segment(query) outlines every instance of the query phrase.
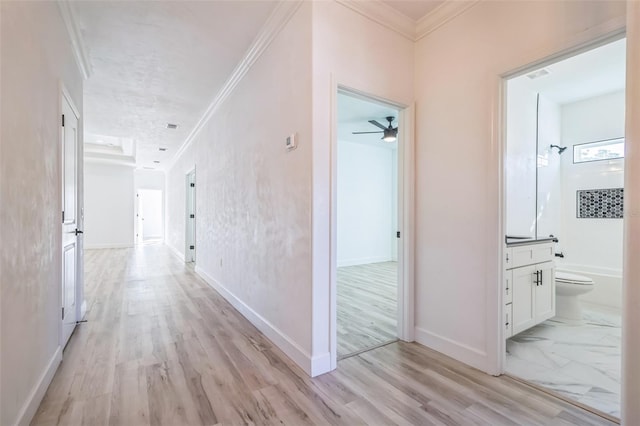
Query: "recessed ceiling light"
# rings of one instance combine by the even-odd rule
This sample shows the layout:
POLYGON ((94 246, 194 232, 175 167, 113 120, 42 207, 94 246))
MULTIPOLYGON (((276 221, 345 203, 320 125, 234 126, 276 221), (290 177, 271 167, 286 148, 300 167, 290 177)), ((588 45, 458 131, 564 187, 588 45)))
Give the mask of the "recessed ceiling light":
POLYGON ((167 148, 161 147, 160 146, 159 151, 164 151, 162 152, 167 151, 167 148))
POLYGON ((167 128, 170 129, 177 129, 178 125, 177 124, 167 123, 167 128))
POLYGON ((550 72, 544 68, 533 72, 529 74, 527 74, 527 77, 533 80, 538 78, 543 77, 550 74, 550 72))
POLYGON ((157 164, 158 164, 161 162, 157 160, 152 161, 157 164))
POLYGON ((153 170, 156 168, 152 167, 148 167, 146 166, 142 168, 149 170, 153 170))

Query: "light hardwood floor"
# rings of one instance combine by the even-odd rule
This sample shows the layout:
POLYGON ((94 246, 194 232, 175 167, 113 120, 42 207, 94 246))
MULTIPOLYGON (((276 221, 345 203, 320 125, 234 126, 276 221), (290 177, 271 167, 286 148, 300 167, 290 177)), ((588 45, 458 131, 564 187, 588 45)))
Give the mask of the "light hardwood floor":
POLYGON ((314 379, 309 378, 224 300, 160 244, 135 249, 89 251, 86 256, 88 313, 86 323, 79 325, 64 354, 64 359, 32 423, 36 425, 148 425, 283 424, 288 425, 341 424, 494 425, 610 425, 607 421, 506 378, 493 378, 416 344, 396 343, 339 362, 337 370, 314 379))
POLYGON ((339 359, 351 354, 397 339, 397 262, 383 262, 337 268, 337 351, 339 359))

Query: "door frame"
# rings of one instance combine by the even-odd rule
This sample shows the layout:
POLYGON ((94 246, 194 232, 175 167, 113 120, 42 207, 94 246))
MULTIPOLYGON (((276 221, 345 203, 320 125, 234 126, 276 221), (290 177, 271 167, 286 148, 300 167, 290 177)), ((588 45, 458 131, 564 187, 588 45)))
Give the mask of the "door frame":
POLYGON ((498 175, 498 210, 499 214, 498 223, 499 235, 497 235, 498 251, 497 263, 498 279, 493 286, 488 286, 488 292, 486 306, 487 312, 496 312, 496 315, 487 314, 487 336, 496 336, 497 340, 492 344, 488 341, 488 373, 495 375, 508 374, 505 370, 506 362, 506 343, 503 316, 504 305, 502 288, 505 277, 505 269, 503 260, 505 259, 506 211, 506 188, 505 177, 507 173, 506 167, 507 131, 507 82, 511 79, 528 73, 621 39, 626 37, 626 27, 622 26, 599 36, 593 36, 565 49, 547 55, 499 75, 497 85, 494 120, 496 135, 498 175))
MULTIPOLYGON (((82 121, 81 114, 70 93, 62 81, 59 81, 59 99, 57 120, 61 120, 65 101, 70 107, 78 120, 78 133, 75 158, 76 164, 76 191, 75 198, 76 202, 75 209, 77 229, 83 229, 83 195, 82 191, 84 179, 83 170, 82 121)), ((86 303, 84 296, 83 239, 83 234, 78 234, 76 238, 75 280, 76 292, 76 321, 80 321, 86 313, 86 303)), ((62 231, 64 225, 62 220, 59 224, 60 237, 59 242, 60 255, 58 261, 61 268, 60 273, 60 282, 58 286, 60 310, 58 314, 58 341, 61 348, 65 347, 64 336, 64 320, 61 314, 61 310, 64 305, 64 294, 62 290, 65 272, 64 267, 64 251, 62 231)), ((64 128, 59 121, 58 161, 59 169, 58 182, 60 186, 60 205, 59 212, 64 211, 64 128)))
POLYGON ((330 366, 331 371, 337 367, 337 142, 337 95, 341 93, 368 101, 396 108, 399 112, 398 123, 401 130, 398 137, 397 170, 397 185, 398 209, 397 214, 398 230, 401 234, 398 244, 398 293, 397 333, 398 339, 408 342, 414 341, 415 329, 414 322, 414 303, 415 285, 414 281, 415 245, 415 139, 414 135, 415 107, 391 100, 338 83, 332 80, 331 101, 331 149, 330 184, 331 197, 329 257, 330 261, 330 301, 329 332, 330 366))

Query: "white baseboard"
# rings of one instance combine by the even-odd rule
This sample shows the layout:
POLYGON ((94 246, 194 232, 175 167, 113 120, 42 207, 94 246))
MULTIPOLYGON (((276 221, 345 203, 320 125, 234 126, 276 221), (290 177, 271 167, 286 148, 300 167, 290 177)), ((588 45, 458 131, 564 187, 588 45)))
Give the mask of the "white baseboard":
POLYGON ((483 371, 487 371, 487 356, 486 352, 476 349, 464 344, 428 331, 417 326, 415 329, 415 341, 436 351, 444 354, 452 358, 483 371))
POLYGON ((170 249, 172 253, 176 256, 182 261, 184 262, 185 261, 185 257, 183 253, 182 253, 177 249, 165 241, 165 245, 170 249))
POLYGON ((62 349, 59 345, 58 347, 53 355, 38 381, 32 389, 28 397, 20 411, 15 423, 16 426, 29 425, 35 414, 36 413, 62 359, 62 349))
POLYGON ((367 264, 385 262, 392 261, 392 258, 385 256, 381 256, 377 257, 373 257, 357 258, 337 260, 337 267, 341 267, 352 266, 367 264))
POLYGON ((329 353, 318 356, 312 358, 307 352, 280 330, 246 304, 216 280, 205 272, 203 269, 196 265, 195 272, 225 299, 259 330, 280 349, 296 364, 300 367, 309 375, 313 377, 326 372, 330 371, 330 355, 329 353))
POLYGON ((108 249, 134 248, 134 244, 122 243, 99 244, 86 244, 86 242, 84 248, 85 250, 108 249))

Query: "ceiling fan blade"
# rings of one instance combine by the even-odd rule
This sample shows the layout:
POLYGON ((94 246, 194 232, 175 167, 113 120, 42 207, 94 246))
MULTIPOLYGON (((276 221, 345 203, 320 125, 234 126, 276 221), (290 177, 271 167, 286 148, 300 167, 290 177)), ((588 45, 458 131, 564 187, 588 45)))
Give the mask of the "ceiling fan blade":
POLYGON ((377 127, 378 127, 383 130, 387 130, 387 126, 385 126, 375 120, 369 120, 368 122, 377 127))
POLYGON ((381 131, 375 131, 373 132, 352 132, 352 134, 368 134, 381 133, 385 133, 381 131))

